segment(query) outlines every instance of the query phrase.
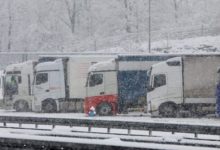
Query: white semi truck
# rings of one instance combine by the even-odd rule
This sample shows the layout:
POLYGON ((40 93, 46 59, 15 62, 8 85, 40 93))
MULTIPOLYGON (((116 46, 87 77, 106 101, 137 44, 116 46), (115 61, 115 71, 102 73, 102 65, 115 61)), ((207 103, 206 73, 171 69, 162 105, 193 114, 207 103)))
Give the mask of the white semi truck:
POLYGON ((161 115, 165 117, 176 117, 178 114, 185 113, 188 115, 204 115, 210 113, 214 113, 215 109, 215 102, 216 104, 215 94, 217 75, 217 69, 220 63, 220 55, 187 55, 185 56, 172 58, 160 63, 152 65, 150 72, 150 79, 149 83, 147 96, 148 106, 148 111, 155 115, 161 115))
POLYGON ((119 55, 118 57, 109 61, 102 62, 92 65, 89 70, 88 77, 86 88, 86 97, 84 103, 84 112, 89 114, 90 108, 95 107, 97 114, 102 115, 112 115, 112 114, 128 112, 129 110, 140 111, 144 111, 144 107, 146 107, 146 85, 148 81, 147 70, 149 70, 152 64, 158 63, 158 62, 166 60, 175 56, 171 55, 119 55))
POLYGON ((77 112, 83 112, 83 102, 85 95, 85 88, 86 80, 88 69, 92 64, 102 61, 110 59, 116 57, 113 55, 77 55, 79 56, 74 56, 59 58, 53 61, 39 63, 35 68, 36 73, 34 82, 33 89, 34 100, 32 104, 33 111, 38 112, 68 112, 72 111, 77 112))
POLYGON ((32 82, 34 78, 34 68, 36 64, 36 61, 26 61, 26 62, 15 64, 8 65, 5 69, 4 82, 4 92, 3 90, 4 96, 4 106, 6 109, 10 109, 14 108, 17 111, 27 111, 31 110, 32 103, 33 97, 31 91, 32 93, 32 82))

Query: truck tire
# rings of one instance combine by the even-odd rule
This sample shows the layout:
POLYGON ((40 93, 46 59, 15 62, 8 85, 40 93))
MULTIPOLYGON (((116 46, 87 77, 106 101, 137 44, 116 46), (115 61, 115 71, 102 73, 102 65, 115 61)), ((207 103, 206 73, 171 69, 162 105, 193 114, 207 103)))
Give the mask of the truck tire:
POLYGON ((163 117, 173 117, 173 118, 177 117, 177 114, 178 110, 176 104, 172 103, 165 103, 161 105, 160 104, 159 111, 159 115, 161 115, 163 117))
POLYGON ((103 116, 113 115, 112 114, 112 106, 110 104, 106 103, 101 103, 97 108, 96 110, 98 115, 103 116))
POLYGON ((28 103, 24 100, 20 100, 18 101, 14 104, 15 111, 16 110, 18 112, 27 112, 29 110, 28 103))
POLYGON ((57 112, 57 106, 55 101, 53 100, 46 100, 42 102, 42 112, 47 113, 52 113, 57 112))

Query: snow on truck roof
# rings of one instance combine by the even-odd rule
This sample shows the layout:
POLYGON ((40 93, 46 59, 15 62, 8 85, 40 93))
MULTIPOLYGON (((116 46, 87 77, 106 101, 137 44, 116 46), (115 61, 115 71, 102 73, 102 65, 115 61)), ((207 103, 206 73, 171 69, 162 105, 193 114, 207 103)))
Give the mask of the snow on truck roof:
POLYGON ((115 54, 106 54, 102 53, 104 54, 78 54, 70 55, 72 54, 66 55, 67 54, 61 55, 42 55, 38 57, 43 58, 47 57, 46 58, 48 57, 49 58, 69 58, 84 57, 96 57, 100 56, 101 57, 106 56, 107 57, 118 56, 115 54))
MULTIPOLYGON (((193 57, 197 56, 198 58, 198 56, 203 57, 208 56, 206 57, 211 56, 215 56, 220 57, 220 54, 209 54, 205 53, 207 54, 198 54, 190 55, 192 54, 185 55, 181 55, 176 57, 172 57, 164 61, 162 61, 158 63, 152 65, 152 67, 155 67, 165 63, 168 63, 174 61, 181 61, 181 58, 188 57, 193 57)), ((220 73, 220 68, 217 70, 219 70, 220 73)), ((220 67, 220 63, 219 66, 220 67)))
POLYGON ((111 60, 99 62, 91 66, 88 71, 90 72, 99 71, 115 70, 116 70, 116 68, 115 64, 116 66, 115 59, 109 59, 111 60))
POLYGON ((101 53, 91 53, 89 54, 85 53, 87 54, 64 55, 43 55, 39 56, 39 62, 42 62, 55 61, 58 59, 62 59, 66 58, 68 59, 91 58, 96 58, 100 57, 111 58, 115 58, 119 61, 144 61, 142 60, 149 61, 156 61, 160 60, 160 61, 169 59, 170 58, 178 56, 182 56, 197 55, 220 55, 220 53, 210 54, 205 53, 195 54, 182 53, 174 54, 176 53, 170 54, 160 53, 155 54, 143 53, 134 53, 124 54, 126 53, 121 54, 117 54, 101 53))
POLYGON ((55 70, 59 69, 59 66, 55 64, 57 64, 57 62, 62 61, 61 59, 57 59, 54 61, 50 61, 37 64, 35 68, 36 71, 49 70, 55 70))
POLYGON ((6 66, 5 70, 7 71, 8 70, 17 70, 15 69, 21 70, 22 68, 23 67, 27 65, 32 64, 32 63, 37 61, 34 60, 30 60, 23 62, 19 63, 11 64, 7 66, 6 66))

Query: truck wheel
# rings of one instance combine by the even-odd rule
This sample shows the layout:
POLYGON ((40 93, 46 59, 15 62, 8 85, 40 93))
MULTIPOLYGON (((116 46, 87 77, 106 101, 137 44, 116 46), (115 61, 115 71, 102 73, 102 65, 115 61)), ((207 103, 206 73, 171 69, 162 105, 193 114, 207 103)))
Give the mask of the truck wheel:
POLYGON ((14 106, 15 110, 18 112, 27 112, 28 110, 28 103, 26 101, 22 100, 23 101, 17 101, 14 106))
POLYGON ((177 106, 173 103, 164 103, 166 104, 162 104, 159 108, 159 115, 161 115, 163 117, 176 117, 177 115, 178 110, 177 112, 177 106))
POLYGON ((42 107, 42 111, 45 113, 50 113, 57 112, 57 106, 55 101, 53 100, 45 100, 44 102, 43 100, 42 107))
POLYGON ((97 108, 97 114, 101 116, 105 116, 113 114, 112 113, 112 108, 110 104, 106 103, 101 103, 97 108))

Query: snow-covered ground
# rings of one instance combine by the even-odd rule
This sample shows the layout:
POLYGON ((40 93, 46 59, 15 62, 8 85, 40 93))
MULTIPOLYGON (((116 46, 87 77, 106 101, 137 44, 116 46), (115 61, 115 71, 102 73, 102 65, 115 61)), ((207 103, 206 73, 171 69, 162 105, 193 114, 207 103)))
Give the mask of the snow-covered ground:
POLYGON ((151 118, 150 116, 142 115, 140 112, 140 115, 132 116, 134 115, 127 115, 107 116, 101 116, 89 117, 85 114, 81 113, 44 113, 24 112, 19 112, 7 111, 1 110, 0 112, 0 116, 9 116, 28 117, 36 117, 40 118, 44 117, 49 118, 63 118, 82 119, 100 120, 104 120, 111 121, 111 120, 118 121, 124 121, 139 122, 158 123, 165 123, 182 124, 197 125, 201 125, 220 126, 220 118, 151 118))
MULTIPOLYGON (((0 135, 0 138, 12 138, 12 139, 16 137, 16 139, 23 139, 41 141, 59 142, 66 143, 70 143, 83 144, 90 145, 88 144, 95 145, 108 145, 115 146, 130 147, 141 148, 154 149, 173 150, 198 150, 218 150, 218 148, 204 147, 187 146, 183 145, 173 144, 169 144, 145 142, 140 142, 122 141, 120 138, 114 137, 103 139, 89 138, 85 138, 65 137, 54 136, 44 135, 46 136, 29 134, 20 133, 16 133, 4 132, 4 135, 0 135)), ((217 142, 209 142, 210 146, 211 145, 217 144, 217 142)))
MULTIPOLYGON (((152 48, 151 53, 219 53, 220 51, 220 36, 203 36, 205 37, 200 37, 190 38, 179 40, 164 40, 153 42, 152 41, 151 48, 152 48)), ((126 52, 124 53, 144 52, 148 52, 148 43, 146 42, 142 42, 144 43, 131 43, 129 47, 117 47, 101 50, 98 51, 101 52, 106 52, 119 53, 126 52)))
MULTIPOLYGON (((22 129, 0 128, 1 133, 0 138, 10 138, 34 140, 60 142, 66 142, 86 144, 106 145, 119 146, 131 147, 148 148, 172 149, 185 149, 183 150, 192 149, 200 149, 198 150, 207 149, 218 149, 216 148, 206 148, 207 145, 214 147, 220 147, 219 136, 215 136, 207 135, 196 138, 193 137, 193 134, 177 133, 173 134, 164 132, 153 132, 153 136, 147 136, 147 132, 139 131, 132 131, 130 135, 126 135, 125 131, 121 129, 115 129, 111 130, 111 134, 107 134, 105 129, 100 129, 94 128, 91 133, 86 132, 86 127, 66 127, 58 126, 51 130, 42 130, 22 129), (201 145, 196 148, 195 145, 201 145), (167 142, 173 144, 166 144, 167 142), (189 146, 193 144, 194 146, 189 146)), ((45 127, 41 127, 41 129, 45 129, 45 127)), ((25 126, 30 126, 29 124, 25 126)))
MULTIPOLYGON (((220 146, 219 135, 205 135, 199 134, 197 138, 194 137, 194 134, 190 133, 177 133, 173 134, 169 132, 153 131, 151 136, 148 136, 148 131, 131 130, 130 135, 127 135, 128 131, 125 129, 111 129, 110 134, 107 133, 107 129, 103 128, 92 128, 90 134, 87 127, 80 127, 72 126, 74 127, 62 126, 55 126, 55 128, 51 125, 38 125, 38 130, 35 129, 35 125, 29 124, 24 124, 20 125, 15 123, 7 123, 7 128, 3 128, 3 123, 0 123, 0 131, 1 133, 0 138, 8 138, 40 140, 58 142, 66 142, 84 144, 108 145, 117 146, 147 148, 170 149, 181 149, 185 150, 190 149, 198 150, 207 149, 215 149, 217 150, 220 146), (26 128, 24 129, 15 129, 19 127, 26 128), (213 147, 205 147, 208 145, 213 147), (167 142, 173 144, 166 144, 167 142), (198 146, 189 146, 192 145, 197 145, 198 146)), ((220 126, 220 119, 216 118, 152 118, 149 116, 143 114, 127 115, 107 116, 103 117, 97 116, 93 117, 89 117, 82 113, 41 113, 27 112, 23 113, 11 111, 0 110, 0 116, 7 116, 30 117, 38 117, 45 118, 43 117, 58 118, 67 118, 80 119, 103 120, 130 121, 146 122, 155 123, 175 123, 182 124, 203 125, 207 125, 220 126)))

